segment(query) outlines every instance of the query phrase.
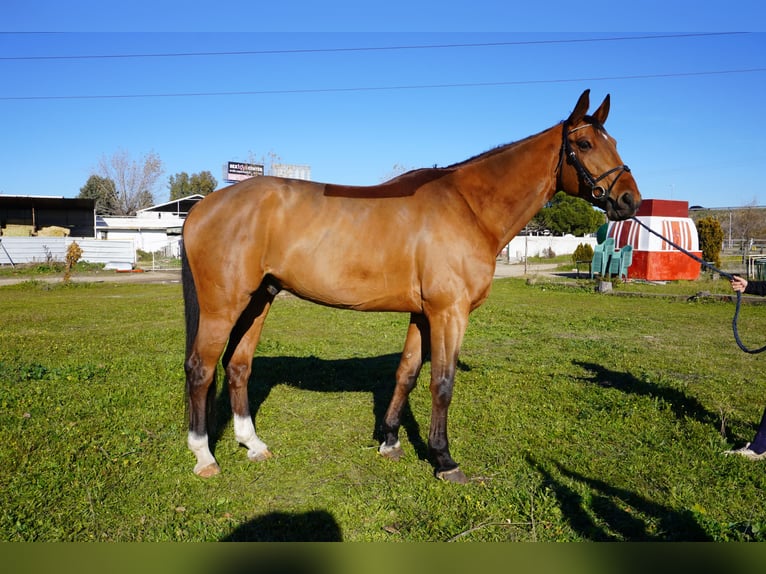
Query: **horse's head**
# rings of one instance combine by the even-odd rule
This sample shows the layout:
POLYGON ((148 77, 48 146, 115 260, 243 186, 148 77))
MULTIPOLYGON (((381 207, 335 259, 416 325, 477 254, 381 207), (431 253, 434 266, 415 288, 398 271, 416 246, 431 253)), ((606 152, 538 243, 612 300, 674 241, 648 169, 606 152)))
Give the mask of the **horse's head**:
POLYGON ((583 198, 598 207, 605 210, 609 220, 623 220, 633 216, 641 203, 641 196, 636 183, 628 167, 623 162, 616 149, 616 142, 603 128, 609 112, 610 99, 608 94, 600 107, 591 115, 586 115, 589 105, 589 90, 585 90, 580 97, 572 113, 563 124, 563 138, 559 168, 559 186, 565 193, 583 198))

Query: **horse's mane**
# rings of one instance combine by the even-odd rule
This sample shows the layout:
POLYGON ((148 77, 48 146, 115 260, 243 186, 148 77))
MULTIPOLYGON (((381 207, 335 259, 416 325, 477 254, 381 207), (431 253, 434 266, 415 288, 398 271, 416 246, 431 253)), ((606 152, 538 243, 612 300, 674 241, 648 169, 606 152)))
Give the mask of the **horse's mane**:
POLYGON ((519 140, 505 144, 502 144, 467 159, 448 166, 447 169, 459 168, 468 164, 484 160, 498 154, 506 151, 511 148, 518 146, 539 135, 544 132, 539 132, 539 133, 531 135, 519 140))
POLYGON ((452 172, 451 168, 423 168, 409 171, 381 184, 374 186, 349 186, 333 184, 325 184, 324 195, 332 197, 367 198, 386 198, 411 196, 421 187, 452 172))
MULTIPOLYGON (((517 141, 500 145, 462 161, 443 167, 423 168, 411 170, 378 185, 372 186, 351 186, 332 184, 325 184, 324 195, 334 197, 367 198, 401 197, 412 195, 422 186, 467 165, 487 159, 524 143, 544 132, 540 132, 517 141)), ((604 128, 590 116, 586 116, 585 120, 599 129, 604 128)), ((563 121, 556 125, 561 126, 563 121)))
MULTIPOLYGON (((522 144, 548 130, 543 131, 526 137, 520 140, 505 144, 500 145, 462 161, 450 165, 445 169, 452 169, 461 167, 471 163, 481 161, 503 152, 509 149, 522 144)), ((583 119, 583 123, 592 125, 597 131, 606 131, 602 123, 598 121, 592 116, 586 115, 583 119)), ((563 126, 564 121, 557 123, 555 127, 563 126)))
POLYGON ((519 142, 511 142, 511 143, 499 145, 486 151, 456 163, 450 165, 449 168, 456 168, 491 157, 513 146, 519 142))

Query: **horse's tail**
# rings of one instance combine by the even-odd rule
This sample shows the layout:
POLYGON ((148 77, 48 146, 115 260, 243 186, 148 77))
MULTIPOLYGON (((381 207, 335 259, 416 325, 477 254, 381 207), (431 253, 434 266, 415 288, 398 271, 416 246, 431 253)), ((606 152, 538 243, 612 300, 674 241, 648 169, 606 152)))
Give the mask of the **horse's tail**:
MULTIPOLYGON (((198 333, 200 312, 199 302, 193 274, 189 264, 183 240, 180 245, 182 270, 182 284, 184 304, 186 335, 185 366, 186 376, 185 395, 186 418, 190 421, 190 401, 189 397, 190 391, 190 379, 188 375, 193 366, 190 361, 193 347, 198 333)), ((208 389, 206 404, 208 427, 215 423, 215 399, 217 392, 216 376, 214 372, 212 381, 208 389)))
POLYGON ((192 347, 197 335, 199 323, 199 304, 193 275, 189 264, 184 244, 181 240, 181 251, 182 279, 186 333, 186 343, 185 360, 190 358, 192 347))

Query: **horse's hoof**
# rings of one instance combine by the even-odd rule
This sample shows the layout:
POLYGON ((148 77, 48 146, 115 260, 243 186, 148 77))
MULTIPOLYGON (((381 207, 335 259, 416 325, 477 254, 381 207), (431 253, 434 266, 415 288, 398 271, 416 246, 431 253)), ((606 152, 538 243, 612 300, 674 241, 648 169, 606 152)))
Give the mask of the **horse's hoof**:
POLYGON ((208 478, 220 474, 221 470, 217 463, 212 463, 200 469, 194 469, 195 474, 203 478, 208 478))
POLYGON ((273 457, 273 454, 267 449, 265 450, 252 453, 248 452, 248 459, 253 462, 258 462, 267 460, 273 457))
POLYGON ((468 483, 468 479, 462 471, 457 467, 448 471, 441 471, 436 473, 436 478, 444 481, 456 483, 460 484, 464 484, 468 483))
POLYGON ((384 443, 381 444, 378 450, 379 454, 386 458, 395 461, 399 461, 404 452, 398 440, 393 446, 389 446, 384 443))

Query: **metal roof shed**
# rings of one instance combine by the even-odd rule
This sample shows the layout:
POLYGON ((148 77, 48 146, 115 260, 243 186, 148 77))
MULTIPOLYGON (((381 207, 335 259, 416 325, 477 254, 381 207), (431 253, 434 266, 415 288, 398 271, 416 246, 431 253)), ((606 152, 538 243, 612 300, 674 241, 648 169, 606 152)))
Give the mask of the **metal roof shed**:
POLYGON ((191 208, 205 196, 198 194, 194 194, 164 203, 156 205, 140 210, 138 210, 137 215, 141 215, 143 213, 168 213, 184 219, 191 208))
POLYGON ((35 196, 14 196, 0 195, 0 227, 4 228, 9 225, 22 225, 29 226, 36 232, 44 228, 54 226, 69 229, 69 235, 73 237, 95 237, 95 200, 79 198, 66 198, 35 196))

